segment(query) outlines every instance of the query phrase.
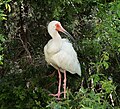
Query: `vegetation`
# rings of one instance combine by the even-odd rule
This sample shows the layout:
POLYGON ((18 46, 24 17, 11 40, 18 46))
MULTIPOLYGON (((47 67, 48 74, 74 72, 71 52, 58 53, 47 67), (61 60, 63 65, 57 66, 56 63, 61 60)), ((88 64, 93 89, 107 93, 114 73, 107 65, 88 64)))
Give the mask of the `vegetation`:
POLYGON ((15 0, 1 0, 0 3, 0 56, 0 109, 120 109, 120 83, 119 85, 120 77, 120 0, 53 0, 15 0), (65 99, 61 96, 62 100, 58 101, 53 97, 48 94, 57 92, 57 71, 52 67, 47 65, 44 58, 43 49, 48 40, 51 38, 47 31, 47 24, 53 20, 59 20, 65 28, 74 37, 76 41, 73 45, 78 55, 82 70, 82 76, 74 75, 67 73, 67 98, 65 99))

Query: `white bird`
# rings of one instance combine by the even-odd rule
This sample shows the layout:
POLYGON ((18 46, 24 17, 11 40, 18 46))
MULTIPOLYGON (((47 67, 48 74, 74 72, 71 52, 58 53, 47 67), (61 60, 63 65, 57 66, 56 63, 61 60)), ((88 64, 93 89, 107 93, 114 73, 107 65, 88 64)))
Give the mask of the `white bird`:
POLYGON ((72 45, 69 41, 68 39, 62 39, 59 33, 58 33, 59 31, 62 32, 67 35, 73 39, 73 38, 62 26, 60 22, 56 21, 51 21, 48 25, 48 32, 52 38, 45 46, 44 49, 45 59, 47 62, 49 64, 54 67, 54 68, 58 70, 59 80, 58 93, 56 94, 50 94, 53 96, 57 96, 59 100, 60 99, 61 91, 60 93, 61 81, 61 75, 60 71, 64 73, 64 82, 63 86, 64 90, 64 98, 66 98, 66 71, 67 71, 73 74, 77 73, 80 77, 81 75, 81 69, 77 56, 77 54, 74 49, 72 45))

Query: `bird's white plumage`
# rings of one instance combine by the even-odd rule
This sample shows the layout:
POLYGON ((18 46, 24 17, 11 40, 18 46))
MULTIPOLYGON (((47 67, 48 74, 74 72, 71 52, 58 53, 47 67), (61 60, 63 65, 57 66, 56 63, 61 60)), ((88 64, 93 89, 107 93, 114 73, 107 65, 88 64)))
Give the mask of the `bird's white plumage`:
POLYGON ((48 64, 52 65, 54 68, 59 69, 60 69, 61 72, 65 71, 64 70, 68 71, 73 74, 77 73, 77 74, 81 76, 81 68, 79 62, 77 58, 77 54, 74 49, 71 43, 66 39, 62 39, 59 34, 58 31, 54 30, 56 29, 52 30, 52 32, 53 32, 55 33, 50 33, 51 28, 50 27, 53 27, 54 27, 54 26, 56 22, 56 20, 54 23, 52 22, 53 23, 52 26, 49 24, 48 29, 48 31, 50 34, 52 38, 45 46, 44 48, 45 60, 46 60, 48 64), (56 36, 53 36, 54 35, 56 36), (50 30, 49 29, 50 28, 50 30))

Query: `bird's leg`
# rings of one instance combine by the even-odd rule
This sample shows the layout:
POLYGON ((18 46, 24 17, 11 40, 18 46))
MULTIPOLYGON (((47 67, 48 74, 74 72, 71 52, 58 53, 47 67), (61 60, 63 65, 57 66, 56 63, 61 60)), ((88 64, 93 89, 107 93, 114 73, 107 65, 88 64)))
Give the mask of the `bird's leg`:
POLYGON ((59 80, 58 93, 58 98, 60 98, 60 94, 62 93, 60 93, 61 85, 61 74, 59 68, 58 70, 59 80))
POLYGON ((59 82, 58 89, 58 93, 56 94, 49 94, 52 96, 57 96, 59 98, 57 98, 59 101, 61 93, 60 91, 61 87, 61 74, 59 68, 58 70, 59 82))
POLYGON ((64 82, 63 86, 64 90, 64 98, 66 98, 66 71, 64 69, 64 81, 62 82, 64 82))

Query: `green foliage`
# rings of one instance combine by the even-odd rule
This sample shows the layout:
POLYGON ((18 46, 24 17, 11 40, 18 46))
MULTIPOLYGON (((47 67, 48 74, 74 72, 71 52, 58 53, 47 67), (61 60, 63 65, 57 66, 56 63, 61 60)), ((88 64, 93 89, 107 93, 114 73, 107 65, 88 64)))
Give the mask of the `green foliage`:
POLYGON ((39 85, 34 79, 37 77, 35 76, 39 77, 36 74, 32 75, 34 77, 29 80, 26 77, 25 79, 25 75, 21 73, 19 73, 15 71, 16 73, 15 75, 15 73, 11 71, 12 72, 4 77, 5 78, 0 79, 0 84, 1 82, 0 89, 0 93, 1 91, 0 98, 0 108, 2 109, 6 109, 10 108, 11 109, 15 109, 28 108, 37 109, 41 108, 41 109, 46 106, 46 105, 49 100, 49 96, 46 96, 49 94, 43 89, 42 89, 41 85, 39 85))
POLYGON ((0 24, 1 29, 0 32, 0 52, 3 54, 0 54, 0 64, 4 64, 0 68, 0 109, 5 109, 59 109, 118 109, 120 100, 120 83, 119 85, 120 77, 120 33, 120 1, 114 0, 49 0, 45 0, 41 2, 40 0, 20 0, 14 1, 6 0, 2 0, 0 3, 0 18, 2 21, 0 24), (52 67, 47 67, 45 61, 43 52, 43 48, 47 42, 50 38, 47 31, 47 25, 50 21, 55 19, 60 21, 64 27, 70 34, 74 36, 76 41, 73 45, 78 54, 78 58, 80 62, 82 70, 82 77, 78 77, 77 75, 72 75, 67 72, 67 99, 63 99, 63 94, 60 101, 56 100, 57 99, 48 95, 51 93, 57 93, 57 75, 52 67))
MULTIPOLYGON (((67 99, 62 99, 59 101, 58 102, 55 98, 51 98, 46 91, 39 86, 32 80, 26 83, 21 74, 16 74, 14 78, 13 79, 13 74, 9 74, 8 76, 4 77, 1 82, 2 84, 0 90, 0 92, 2 92, 0 96, 0 101, 1 109, 14 108, 28 108, 37 109, 41 108, 45 109, 57 109, 55 108, 62 109, 79 109, 77 108, 84 109, 105 109, 107 108, 112 109, 112 107, 109 103, 109 95, 115 93, 115 86, 114 86, 112 81, 108 81, 105 77, 104 80, 98 83, 103 85, 98 93, 95 87, 93 88, 95 89, 86 88, 86 89, 82 87, 78 91, 73 94, 68 88, 67 93, 67 99), (8 81, 8 77, 9 75, 9 79, 8 81), (19 82, 18 80, 19 77, 19 82), (21 79, 20 77, 21 75, 21 79)), ((101 76, 96 74, 91 77, 94 79, 97 77, 97 78, 101 76)), ((97 83, 99 80, 98 78, 98 80, 97 83)), ((96 82, 95 80, 94 82, 96 82)), ((35 79, 35 76, 34 77, 35 79)))
MULTIPOLYGON (((11 11, 10 5, 7 3, 10 2, 10 0, 7 0, 7 1, 0 1, 0 25, 2 20, 3 21, 3 20, 7 20, 6 16, 8 15, 4 14, 4 9, 8 10, 10 12, 11 11), (5 5, 3 6, 3 5, 5 5), (4 8, 3 8, 4 7, 4 8)), ((3 34, 1 34, 2 32, 0 31, 0 52, 2 52, 3 51, 2 43, 5 41, 5 39, 3 34)), ((3 64, 3 54, 0 54, 0 65, 2 65, 3 64)))
MULTIPOLYGON (((4 36, 1 34, 0 35, 0 51, 1 53, 3 49, 2 44, 5 40, 4 36)), ((3 63, 2 60, 3 62, 3 55, 4 54, 0 55, 0 65, 4 64, 3 63)))
MULTIPOLYGON (((50 109, 48 108, 52 109, 50 108, 54 109, 58 108, 59 109, 97 109, 95 108, 100 109, 112 109, 113 107, 114 106, 110 105, 107 99, 110 97, 109 94, 114 93, 115 89, 113 84, 111 84, 113 83, 107 80, 103 80, 105 81, 102 81, 98 84, 102 83, 103 87, 101 87, 100 92, 96 92, 98 91, 94 89, 96 88, 92 89, 84 89, 82 86, 79 90, 79 91, 73 94, 72 94, 70 90, 68 90, 67 94, 67 98, 66 100, 62 100, 58 102, 54 100, 50 101, 49 105, 47 105, 47 108, 50 109), (105 84, 107 84, 106 86, 105 88, 105 84), (109 90, 109 91, 107 90, 108 88, 109 90)), ((100 75, 98 75, 94 75, 94 78, 92 79, 97 78, 95 77, 100 75)))

